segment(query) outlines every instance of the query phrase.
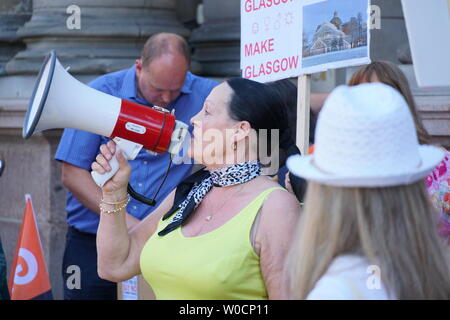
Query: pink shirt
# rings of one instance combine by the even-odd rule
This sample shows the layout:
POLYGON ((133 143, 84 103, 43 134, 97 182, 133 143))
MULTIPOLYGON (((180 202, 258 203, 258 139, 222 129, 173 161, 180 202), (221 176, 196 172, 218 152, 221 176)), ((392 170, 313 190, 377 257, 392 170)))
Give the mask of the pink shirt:
POLYGON ((438 227, 439 235, 445 239, 446 239, 450 246, 450 152, 448 152, 441 163, 425 178, 428 193, 433 204, 440 213, 440 217, 438 227))

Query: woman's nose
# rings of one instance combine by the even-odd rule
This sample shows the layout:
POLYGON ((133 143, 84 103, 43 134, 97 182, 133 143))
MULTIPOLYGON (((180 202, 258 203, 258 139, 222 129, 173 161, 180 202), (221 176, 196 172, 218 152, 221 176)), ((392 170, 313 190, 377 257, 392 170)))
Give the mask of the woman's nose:
POLYGON ((190 121, 191 125, 196 126, 198 126, 200 121, 200 115, 201 111, 199 112, 195 115, 192 117, 190 121))

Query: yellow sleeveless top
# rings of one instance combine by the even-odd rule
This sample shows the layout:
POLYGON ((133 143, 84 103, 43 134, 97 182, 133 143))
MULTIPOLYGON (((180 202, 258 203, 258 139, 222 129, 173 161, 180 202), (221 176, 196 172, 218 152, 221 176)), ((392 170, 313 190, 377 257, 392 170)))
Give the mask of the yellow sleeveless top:
POLYGON ((268 299, 267 293, 261 271, 259 257, 255 252, 251 243, 250 234, 253 222, 265 198, 273 191, 278 189, 286 190, 280 187, 275 187, 264 191, 243 209, 223 225, 212 231, 196 237, 185 237, 181 231, 181 227, 162 237, 156 234, 170 223, 171 218, 160 221, 156 232, 146 243, 141 253, 140 260, 141 271, 145 279, 153 289, 157 299, 188 300, 202 299, 200 300, 268 299))

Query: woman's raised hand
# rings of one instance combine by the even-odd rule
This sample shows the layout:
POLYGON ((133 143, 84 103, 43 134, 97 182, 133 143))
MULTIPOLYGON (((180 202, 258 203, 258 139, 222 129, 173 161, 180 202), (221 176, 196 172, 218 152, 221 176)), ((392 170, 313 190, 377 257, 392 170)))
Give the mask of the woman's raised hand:
POLYGON ((91 166, 92 170, 100 174, 103 174, 108 171, 112 171, 108 163, 112 158, 115 154, 119 164, 119 169, 113 177, 105 183, 103 187, 102 186, 103 197, 107 198, 111 201, 120 201, 126 198, 128 183, 131 171, 131 167, 121 150, 117 148, 113 140, 100 146, 100 154, 97 155, 96 160, 91 166))

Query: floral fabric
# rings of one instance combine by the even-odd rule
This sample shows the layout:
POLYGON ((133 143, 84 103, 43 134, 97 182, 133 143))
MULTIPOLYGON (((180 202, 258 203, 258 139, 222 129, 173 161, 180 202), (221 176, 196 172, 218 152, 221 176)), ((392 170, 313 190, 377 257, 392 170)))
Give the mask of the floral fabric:
POLYGON ((441 163, 426 177, 426 186, 433 205, 439 210, 440 218, 438 228, 440 236, 447 240, 450 246, 450 152, 448 152, 441 163))

